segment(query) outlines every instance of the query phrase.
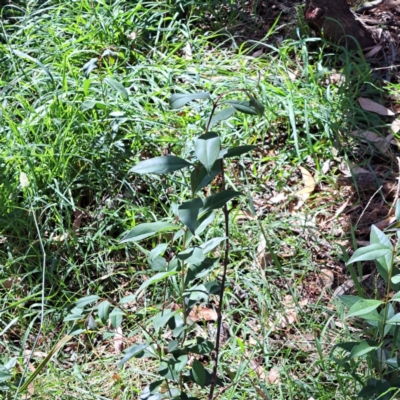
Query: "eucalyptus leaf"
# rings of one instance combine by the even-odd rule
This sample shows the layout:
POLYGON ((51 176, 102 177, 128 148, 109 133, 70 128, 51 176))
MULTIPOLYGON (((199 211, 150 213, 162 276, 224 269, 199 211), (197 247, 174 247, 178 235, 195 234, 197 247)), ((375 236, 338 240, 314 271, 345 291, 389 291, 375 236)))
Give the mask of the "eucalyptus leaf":
POLYGON ((128 171, 140 174, 146 174, 150 173, 157 174, 163 174, 176 171, 191 165, 189 162, 176 156, 173 155, 161 156, 148 159, 140 162, 128 171))
POLYGON ((210 171, 209 171, 201 164, 196 168, 193 169, 191 173, 191 187, 193 195, 200 190, 207 186, 221 171, 221 163, 218 159, 213 165, 210 171))
POLYGON ((347 264, 351 264, 355 262, 362 261, 366 261, 375 260, 386 255, 393 250, 386 246, 379 243, 375 244, 371 244, 368 246, 360 248, 355 251, 353 255, 347 263, 347 264))
POLYGON ((223 103, 233 106, 236 110, 241 112, 245 114, 254 115, 258 115, 259 113, 254 106, 249 101, 241 100, 230 100, 223 103))
POLYGON ((175 231, 180 229, 180 227, 167 222, 158 221, 158 222, 149 223, 145 223, 138 225, 131 230, 120 240, 120 243, 132 242, 136 242, 154 235, 165 232, 175 231))
POLYGON ((366 299, 362 299, 357 302, 350 308, 346 318, 360 316, 367 314, 371 312, 383 304, 383 301, 378 300, 366 299))
POLYGON ((195 145, 195 154, 199 161, 203 164, 209 174, 216 160, 218 159, 220 150, 221 142, 219 136, 213 132, 209 132, 196 139, 195 145))
POLYGON ((195 235, 195 231, 197 223, 197 219, 199 214, 199 210, 203 207, 203 202, 200 198, 196 198, 185 202, 180 205, 178 209, 178 216, 181 222, 188 227, 191 232, 195 235))
POLYGON ((218 209, 223 207, 226 203, 236 197, 238 197, 242 195, 242 193, 236 191, 230 190, 225 190, 223 191, 210 196, 205 199, 204 204, 203 211, 208 210, 218 209))
POLYGON ((219 154, 218 158, 230 158, 238 156, 240 156, 253 150, 257 148, 257 146, 249 145, 244 145, 242 146, 238 146, 226 149, 222 149, 219 154))
POLYGON ((95 302, 101 298, 97 295, 88 295, 90 296, 86 296, 80 299, 76 302, 76 308, 81 309, 85 307, 87 305, 91 303, 95 302))
POLYGON ((210 99, 210 94, 207 92, 198 92, 200 93, 190 94, 173 94, 170 99, 170 107, 173 109, 178 109, 182 107, 192 100, 201 99, 210 99))
POLYGON ((108 320, 110 312, 110 308, 111 304, 106 300, 102 302, 101 302, 98 307, 98 315, 101 320, 104 323, 102 324, 106 324, 108 320))
POLYGON ((191 373, 192 371, 192 376, 194 380, 200 387, 204 387, 206 382, 206 371, 204 367, 201 363, 201 362, 195 359, 194 361, 193 361, 191 373))
POLYGON ((218 123, 231 117, 236 111, 237 110, 233 107, 228 107, 214 114, 211 119, 209 123, 208 129, 212 129, 212 127, 218 123))

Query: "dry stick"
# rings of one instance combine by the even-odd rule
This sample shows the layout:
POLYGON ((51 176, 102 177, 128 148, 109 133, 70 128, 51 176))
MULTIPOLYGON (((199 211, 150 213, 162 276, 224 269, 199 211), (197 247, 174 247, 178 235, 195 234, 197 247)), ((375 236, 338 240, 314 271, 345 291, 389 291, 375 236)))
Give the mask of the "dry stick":
MULTIPOLYGON (((223 210, 225 222, 225 234, 226 238, 225 243, 225 250, 223 266, 223 271, 221 284, 219 304, 217 308, 217 325, 216 340, 215 349, 212 356, 214 362, 209 395, 207 400, 213 400, 213 395, 217 381, 217 374, 219 354, 220 342, 220 338, 222 322, 222 313, 223 299, 226 281, 227 269, 228 264, 229 246, 229 213, 226 203, 223 207, 223 210)), ((222 173, 221 176, 222 180, 221 187, 225 190, 225 178, 223 162, 221 158, 221 169, 222 173)))
POLYGON ((362 212, 358 220, 357 219, 356 227, 357 227, 361 219, 365 213, 368 207, 373 199, 377 193, 379 193, 382 188, 382 186, 380 186, 378 190, 372 195, 363 211, 362 212))

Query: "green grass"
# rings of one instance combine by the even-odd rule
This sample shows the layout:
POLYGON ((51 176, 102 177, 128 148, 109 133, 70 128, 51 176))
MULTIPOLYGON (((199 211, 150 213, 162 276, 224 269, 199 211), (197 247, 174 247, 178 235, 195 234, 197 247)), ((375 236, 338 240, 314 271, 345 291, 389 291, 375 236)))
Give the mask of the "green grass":
MULTIPOLYGON (((212 108, 208 103, 194 102, 178 112, 169 109, 168 100, 172 93, 209 91, 215 96, 234 89, 254 90, 267 109, 264 118, 239 115, 220 125, 224 145, 257 144, 261 150, 241 161, 241 169, 232 162, 226 176, 231 187, 246 191, 256 202, 258 221, 246 219, 240 224, 232 223, 232 248, 225 318, 231 334, 221 353, 221 369, 237 371, 234 383, 219 398, 228 399, 260 398, 254 387, 266 388, 272 399, 352 399, 359 389, 350 375, 330 362, 327 357, 333 344, 351 335, 333 321, 344 322, 324 296, 318 293, 297 315, 298 323, 282 330, 270 327, 285 312, 284 297, 290 293, 300 301, 321 264, 316 258, 320 242, 337 240, 334 234, 319 229, 317 216, 344 202, 342 195, 324 197, 323 191, 315 193, 297 214, 289 212, 289 204, 261 207, 275 193, 285 191, 291 196, 302 184, 296 169, 300 164, 318 175, 317 181, 334 188, 335 167, 325 176, 321 168, 325 161, 349 158, 362 163, 372 158, 367 148, 362 159, 353 153, 348 133, 356 129, 369 130, 384 128, 385 120, 359 109, 357 96, 383 96, 361 57, 343 53, 315 39, 307 39, 300 24, 300 33, 277 44, 280 22, 260 41, 251 40, 237 46, 235 35, 227 27, 235 26, 237 15, 229 7, 213 16, 214 5, 207 1, 184 15, 174 1, 50 1, 4 8, 0 29, 0 283, 1 302, 0 321, 0 363, 17 356, 19 368, 12 370, 17 379, 24 370, 23 350, 31 350, 38 335, 35 351, 47 352, 71 327, 62 321, 77 299, 92 293, 115 301, 138 288, 148 266, 135 245, 119 245, 122 234, 137 224, 172 216, 170 205, 189 194, 186 177, 177 175, 171 181, 158 177, 137 177, 128 171, 139 159, 167 151, 186 157, 196 136, 204 130, 204 120, 212 108), (258 266, 256 252, 263 227, 281 264, 280 271, 272 262, 264 271, 258 266), (280 371, 280 384, 267 385, 249 363, 257 356, 266 373, 275 365, 280 371), (310 344, 308 350, 293 348, 288 343, 306 335, 310 344), (344 83, 325 83, 335 68, 344 78, 344 83), (86 76, 82 69, 91 59, 95 68, 86 76), (264 57, 252 58, 253 50, 265 48, 264 57), (30 186, 22 188, 20 179, 25 173, 30 186), (192 56, 187 56, 186 43, 190 44, 192 56), (315 336, 321 343, 320 354, 315 343, 315 336), (306 215, 311 224, 298 222, 306 215), (45 312, 40 331, 41 311, 45 312)), ((113 377, 119 356, 114 355, 111 342, 103 341, 100 334, 93 350, 79 337, 72 353, 59 353, 36 380, 34 399, 133 399, 151 379, 156 366, 140 361, 131 363, 113 377)), ((123 328, 126 336, 138 336, 141 332, 133 315, 123 328)), ((161 294, 155 289, 147 297, 149 304, 160 302, 161 294)), ((218 219, 208 235, 223 232, 218 219)), ((339 260, 339 251, 333 245, 328 258, 339 260)), ((19 398, 12 389, 3 398, 19 398)), ((250 207, 244 199, 237 210, 250 207)), ((150 249, 156 242, 149 241, 143 245, 150 249)), ((31 361, 35 366, 41 361, 34 356, 31 361)))

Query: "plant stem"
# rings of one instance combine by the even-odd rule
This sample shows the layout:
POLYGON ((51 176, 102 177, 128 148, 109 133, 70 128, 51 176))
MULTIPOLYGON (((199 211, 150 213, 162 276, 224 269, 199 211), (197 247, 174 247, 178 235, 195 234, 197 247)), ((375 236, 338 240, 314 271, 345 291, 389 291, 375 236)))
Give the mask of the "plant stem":
MULTIPOLYGON (((216 342, 214 351, 212 356, 213 358, 213 370, 211 378, 211 382, 208 400, 213 400, 213 395, 217 381, 217 375, 219 355, 220 343, 220 338, 222 323, 222 312, 224 292, 225 288, 227 271, 229 251, 230 248, 229 243, 229 213, 226 203, 223 207, 223 211, 225 223, 225 234, 226 238, 225 243, 225 251, 223 265, 223 269, 220 292, 219 300, 219 304, 217 308, 217 323, 216 342)), ((221 159, 222 188, 225 189, 225 182, 224 167, 223 162, 221 159)))

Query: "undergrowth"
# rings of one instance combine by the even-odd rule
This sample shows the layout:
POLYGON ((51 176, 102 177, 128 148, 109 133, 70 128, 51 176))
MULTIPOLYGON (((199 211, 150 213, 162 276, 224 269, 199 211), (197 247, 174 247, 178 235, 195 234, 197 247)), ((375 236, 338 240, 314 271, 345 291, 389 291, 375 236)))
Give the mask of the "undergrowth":
MULTIPOLYGON (((280 36, 283 24, 278 14, 261 40, 234 36, 238 15, 227 2, 216 14, 214 2, 205 1, 195 5, 172 1, 64 1, 48 0, 6 5, 0 9, 0 283, 0 383, 4 399, 21 398, 19 388, 52 350, 59 350, 51 361, 47 360, 27 390, 30 398, 134 399, 154 379, 157 365, 132 358, 123 369, 114 369, 121 357, 115 329, 106 321, 99 331, 87 321, 84 332, 57 348, 71 327, 65 320, 80 299, 95 295, 114 304, 135 292, 150 275, 143 251, 151 251, 159 242, 157 237, 127 246, 119 242, 124 235, 139 224, 174 218, 170 206, 185 200, 191 188, 183 176, 138 176, 129 171, 140 160, 168 154, 186 158, 191 157, 196 137, 207 128, 204 122, 211 111, 211 104, 194 101, 180 110, 172 110, 168 104, 172 94, 210 92, 215 96, 235 90, 254 91, 265 108, 264 116, 235 115, 220 124, 219 132, 225 146, 255 145, 258 150, 226 164, 226 181, 228 189, 245 191, 246 196, 236 201, 230 214, 231 233, 227 291, 223 315, 225 334, 220 356, 219 373, 224 379, 223 399, 265 398, 278 399, 353 399, 362 387, 353 374, 364 375, 367 367, 361 362, 355 372, 342 369, 329 356, 335 343, 353 340, 362 332, 350 330, 341 304, 328 289, 316 286, 322 267, 334 267, 346 275, 342 250, 334 243, 351 235, 332 221, 327 229, 320 227, 321 216, 327 221, 346 199, 335 184, 340 162, 345 161, 364 166, 375 156, 369 147, 361 147, 349 133, 356 130, 379 130, 387 126, 387 120, 359 108, 358 96, 381 100, 384 92, 362 56, 331 47, 319 39, 305 37, 301 22, 289 37, 280 36), (296 193, 302 186, 299 165, 311 171, 319 188, 298 208, 296 193), (285 194, 287 201, 273 203, 280 192, 285 194)), ((141 294, 140 302, 124 305, 128 316, 121 328, 125 348, 141 341, 148 316, 160 308, 164 294, 157 285, 141 294)), ((216 328, 214 320, 195 323, 199 337, 216 328)), ((207 232, 209 238, 223 235, 218 217, 207 232)), ((256 2, 241 15, 253 16, 260 5, 256 2)), ((267 17, 257 14, 253 24, 267 17)), ((226 100, 237 98, 228 94, 226 100)))

